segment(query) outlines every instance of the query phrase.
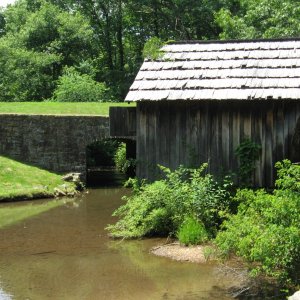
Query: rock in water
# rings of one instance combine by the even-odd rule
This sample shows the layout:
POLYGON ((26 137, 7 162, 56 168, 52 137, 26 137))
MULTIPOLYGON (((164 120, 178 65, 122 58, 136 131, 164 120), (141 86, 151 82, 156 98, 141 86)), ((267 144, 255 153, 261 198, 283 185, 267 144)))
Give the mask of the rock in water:
POLYGON ((65 175, 61 178, 65 181, 70 182, 79 182, 80 180, 80 178, 81 174, 79 173, 69 173, 65 175))
POLYGON ((82 174, 80 173, 68 173, 62 177, 63 180, 67 182, 73 182, 75 184, 76 188, 76 189, 80 191, 84 189, 84 185, 81 180, 82 174))
POLYGON ((287 299, 289 300, 300 300, 300 291, 295 292, 292 296, 291 296, 287 299))

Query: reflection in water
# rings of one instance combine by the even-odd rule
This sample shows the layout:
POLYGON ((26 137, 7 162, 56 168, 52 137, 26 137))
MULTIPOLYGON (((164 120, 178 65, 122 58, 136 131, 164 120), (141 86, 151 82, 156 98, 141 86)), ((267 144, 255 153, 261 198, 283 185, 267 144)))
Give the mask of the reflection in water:
POLYGON ((159 239, 155 239, 132 241, 113 241, 109 239, 104 229, 107 224, 116 221, 111 215, 112 211, 121 204, 121 198, 127 191, 123 189, 92 189, 89 194, 83 196, 75 201, 56 208, 12 226, 0 230, 0 276, 2 291, 0 288, 0 300, 7 299, 28 299, 32 300, 57 299, 61 300, 68 299, 76 300, 93 299, 117 300, 156 299, 217 299, 221 300, 230 299, 224 292, 225 288, 232 284, 228 278, 217 276, 214 265, 203 265, 175 262, 149 254, 149 249, 163 241, 159 239))
POLYGON ((1 281, 0 283, 0 300, 11 300, 12 298, 12 296, 8 294, 1 289, 1 281))
POLYGON ((10 203, 2 203, 0 207, 0 228, 13 225, 33 216, 38 215, 49 210, 59 206, 65 205, 68 203, 75 205, 74 199, 69 199, 58 199, 50 201, 42 201, 28 202, 25 204, 20 202, 12 204, 10 203))

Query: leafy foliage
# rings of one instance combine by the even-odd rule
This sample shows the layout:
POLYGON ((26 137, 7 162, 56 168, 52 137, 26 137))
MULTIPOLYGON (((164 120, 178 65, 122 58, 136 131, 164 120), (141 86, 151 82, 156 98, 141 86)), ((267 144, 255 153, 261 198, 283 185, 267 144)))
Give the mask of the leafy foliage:
POLYGON ((10 42, 4 39, 0 40, 0 101, 39 101, 50 97, 54 88, 53 71, 56 65, 60 63, 60 57, 54 54, 49 54, 41 52, 35 52, 22 48, 14 47, 10 42))
POLYGON ((254 191, 245 189, 238 191, 234 200, 240 203, 237 214, 231 216, 228 220, 223 223, 223 231, 219 233, 216 239, 216 243, 224 254, 228 254, 234 252, 251 262, 256 262, 253 272, 256 274, 261 272, 284 281, 291 280, 299 284, 300 252, 300 230, 299 226, 300 222, 300 203, 299 182, 300 166, 293 165, 286 160, 277 164, 279 178, 276 182, 277 188, 274 192, 270 194, 263 190, 254 191))
POLYGON ((252 178, 253 172, 255 169, 255 164, 259 157, 261 149, 261 145, 258 144, 254 142, 249 139, 245 139, 237 148, 235 152, 235 153, 238 157, 240 162, 239 173, 239 177, 241 185, 246 186, 250 186, 252 182, 252 178))
POLYGON ((289 0, 238 0, 236 5, 230 5, 229 3, 235 1, 230 1, 216 15, 216 21, 223 31, 220 35, 221 39, 238 39, 245 38, 249 39, 256 38, 274 38, 299 36, 300 30, 299 20, 300 14, 300 10, 299 1, 289 0))
POLYGON ((53 101, 64 102, 102 102, 107 100, 107 93, 108 89, 106 88, 105 84, 94 81, 92 77, 86 74, 81 74, 71 67, 66 69, 64 73, 58 80, 57 87, 54 92, 53 101))
POLYGON ((186 217, 179 229, 177 236, 179 240, 180 243, 186 245, 194 245, 199 244, 205 242, 208 238, 208 236, 205 228, 196 218, 189 216, 187 217, 186 217))
POLYGON ((45 1, 34 11, 30 11, 27 6, 27 1, 17 1, 16 5, 9 6, 3 13, 5 21, 5 34, 0 40, 0 77, 1 101, 38 101, 51 98, 56 85, 56 81, 60 75, 62 75, 63 66, 68 65, 78 65, 91 54, 92 28, 80 13, 72 14, 62 11, 57 7, 45 1))
POLYGON ((143 51, 143 57, 147 59, 155 60, 160 59, 163 54, 164 53, 160 50, 163 45, 163 43, 158 37, 154 37, 150 39, 145 43, 143 51))
MULTIPOLYGON (((39 100, 52 97, 56 82, 66 66, 73 67, 82 74, 89 74, 95 81, 105 83, 110 89, 111 96, 117 100, 123 100, 143 61, 143 50, 147 58, 149 54, 149 41, 160 46, 154 41, 183 40, 199 40, 235 38, 288 37, 299 35, 299 0, 217 0, 213 1, 207 0, 200 1, 184 0, 127 0, 19 0, 0 12, 0 44, 9 42, 11 49, 21 49, 37 55, 54 55, 56 59, 51 66, 52 70, 51 74, 38 68, 39 72, 35 75, 30 72, 31 64, 15 65, 13 56, 7 60, 8 67, 0 70, 0 77, 6 77, 4 98, 12 102, 12 96, 5 91, 16 91, 15 99, 22 93, 21 101, 39 100), (14 78, 9 77, 9 69, 13 69, 27 77, 22 87, 14 86, 14 78), (28 92, 26 84, 31 82, 32 78, 36 81, 42 80, 33 92, 34 86, 27 87, 32 91, 28 92), (47 84, 43 79, 48 76, 47 84)), ((160 52, 155 50, 156 54, 160 52)))
POLYGON ((0 7, 0 37, 5 34, 5 20, 2 9, 0 7))
POLYGON ((121 172, 125 173, 126 155, 126 145, 125 143, 121 143, 118 148, 114 156, 114 159, 117 170, 121 172))
POLYGON ((127 159, 126 156, 126 145, 125 143, 121 143, 118 148, 114 156, 114 159, 115 165, 118 171, 119 171, 130 176, 135 173, 136 161, 136 160, 131 158, 127 159))
POLYGON ((287 160, 283 160, 282 162, 277 162, 275 165, 278 174, 278 178, 276 182, 276 187, 280 190, 297 192, 300 193, 300 166, 292 164, 291 161, 287 160))
POLYGON ((107 229, 109 230, 112 236, 117 237, 133 238, 151 235, 175 235, 186 217, 192 215, 204 225, 209 235, 213 236, 224 218, 224 213, 229 209, 230 203, 230 199, 228 190, 231 185, 229 182, 225 181, 219 184, 208 174, 203 174, 208 164, 204 164, 198 169, 189 169, 181 167, 172 172, 170 169, 161 167, 166 177, 165 179, 149 184, 144 183, 132 196, 123 198, 127 202, 113 213, 121 219, 114 225, 109 225, 107 229))

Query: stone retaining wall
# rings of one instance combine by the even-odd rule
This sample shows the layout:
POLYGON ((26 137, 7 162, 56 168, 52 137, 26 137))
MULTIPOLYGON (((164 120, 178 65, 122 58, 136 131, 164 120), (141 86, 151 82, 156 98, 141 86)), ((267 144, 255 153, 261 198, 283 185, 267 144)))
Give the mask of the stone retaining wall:
POLYGON ((86 146, 95 141, 100 140, 109 136, 109 118, 98 116, 75 116, 41 115, 30 115, 2 114, 0 117, 0 155, 13 159, 51 171, 58 173, 77 172, 82 172, 84 175, 86 171, 86 146))

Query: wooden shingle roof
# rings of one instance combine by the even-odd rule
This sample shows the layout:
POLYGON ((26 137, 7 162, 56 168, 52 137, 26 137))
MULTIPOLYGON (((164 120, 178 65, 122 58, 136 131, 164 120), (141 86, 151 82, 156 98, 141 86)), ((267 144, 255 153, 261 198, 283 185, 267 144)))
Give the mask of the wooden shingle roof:
POLYGON ((164 55, 156 61, 145 60, 127 96, 125 101, 156 100, 241 100, 252 99, 256 100, 263 99, 300 99, 300 39, 288 40, 224 41, 175 43, 167 45, 162 48, 164 55))

